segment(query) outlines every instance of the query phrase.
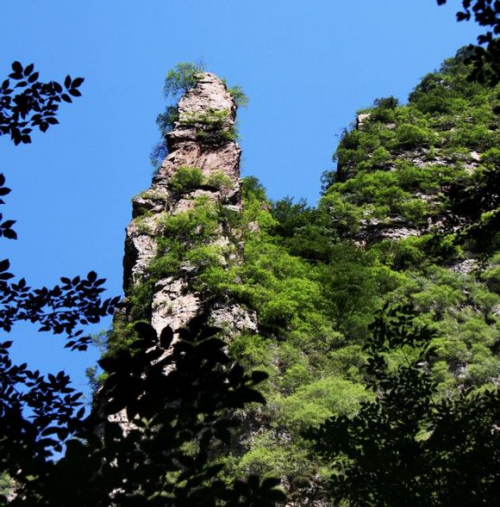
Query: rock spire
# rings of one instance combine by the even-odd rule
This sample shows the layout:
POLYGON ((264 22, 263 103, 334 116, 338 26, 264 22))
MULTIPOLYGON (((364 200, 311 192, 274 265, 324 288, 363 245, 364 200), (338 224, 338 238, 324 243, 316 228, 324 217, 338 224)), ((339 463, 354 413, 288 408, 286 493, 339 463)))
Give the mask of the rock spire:
MULTIPOLYGON (((126 231, 124 266, 124 281, 125 299, 123 307, 115 319, 115 327, 139 320, 149 320, 158 333, 168 325, 176 333, 199 314, 204 299, 194 281, 205 263, 214 258, 222 267, 238 258, 241 242, 234 234, 227 222, 227 214, 238 214, 242 208, 241 196, 240 163, 241 149, 236 141, 235 124, 237 106, 223 81, 213 74, 205 71, 197 76, 197 84, 180 99, 178 106, 178 116, 166 138, 169 154, 154 177, 150 189, 133 198, 133 218, 126 231)), ((219 299, 212 308, 212 315, 218 324, 226 324, 241 329, 246 328, 255 329, 255 319, 239 306, 223 302, 219 299)))

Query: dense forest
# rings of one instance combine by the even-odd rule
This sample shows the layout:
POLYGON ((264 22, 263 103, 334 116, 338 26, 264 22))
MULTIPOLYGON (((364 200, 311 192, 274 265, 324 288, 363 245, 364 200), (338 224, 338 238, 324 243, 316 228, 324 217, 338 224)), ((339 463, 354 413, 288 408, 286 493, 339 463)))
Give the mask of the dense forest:
MULTIPOLYGON (((393 97, 378 99, 373 108, 358 111, 357 126, 345 131, 335 155, 337 171, 323 174, 323 195, 316 209, 287 199, 269 204, 256 181, 246 180, 246 214, 261 224, 260 235, 247 238, 244 266, 238 267, 243 284, 235 287, 226 276, 212 269, 202 276, 208 287, 236 293, 257 310, 265 331, 256 338, 236 340, 230 347, 245 365, 267 371, 271 377, 264 391, 269 404, 257 415, 268 427, 255 436, 237 466, 287 477, 292 487, 315 482, 344 470, 345 463, 336 459, 321 460, 303 436, 308 427, 321 425, 328 417, 351 416, 359 412, 360 403, 374 401, 374 391, 366 388, 366 362, 370 355, 367 346, 375 311, 388 305, 412 304, 415 325, 433 327, 435 334, 430 342, 434 353, 425 366, 436 384, 433 400, 448 400, 466 391, 470 395, 496 388, 500 364, 497 350, 499 290, 498 219, 498 89, 467 80, 466 49, 433 73, 426 75, 411 94, 407 105, 399 105, 393 97)), ((397 372, 415 358, 413 347, 390 346, 383 355, 389 371, 397 372)))

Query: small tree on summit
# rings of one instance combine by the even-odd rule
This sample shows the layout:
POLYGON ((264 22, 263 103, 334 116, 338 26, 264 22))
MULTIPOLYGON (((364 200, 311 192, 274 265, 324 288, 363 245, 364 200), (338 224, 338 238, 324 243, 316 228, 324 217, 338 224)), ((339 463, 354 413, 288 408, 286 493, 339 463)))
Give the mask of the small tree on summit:
POLYGON ((205 66, 203 62, 197 63, 184 62, 178 64, 167 73, 163 90, 164 96, 167 102, 164 112, 159 114, 156 119, 156 122, 160 131, 161 139, 153 148, 150 155, 151 163, 157 169, 168 154, 168 148, 166 142, 166 136, 173 128, 174 122, 178 120, 178 101, 181 95, 185 93, 195 86, 197 82, 196 75, 205 71, 205 66))
POLYGON ((166 77, 163 91, 166 99, 178 100, 180 96, 188 91, 197 84, 197 80, 196 75, 205 71, 205 64, 202 62, 196 63, 184 62, 178 64, 168 72, 166 77))

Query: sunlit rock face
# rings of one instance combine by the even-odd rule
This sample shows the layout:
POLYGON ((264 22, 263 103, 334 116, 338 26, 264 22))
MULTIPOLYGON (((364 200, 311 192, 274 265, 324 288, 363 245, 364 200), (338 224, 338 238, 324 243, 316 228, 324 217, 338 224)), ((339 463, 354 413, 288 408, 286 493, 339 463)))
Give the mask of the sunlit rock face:
MULTIPOLYGON (((165 223, 172 217, 193 210, 201 200, 232 213, 238 213, 242 210, 241 193, 240 166, 241 149, 235 139, 235 123, 237 106, 223 81, 213 74, 207 72, 198 75, 197 85, 187 92, 180 100, 178 107, 178 119, 173 126, 173 130, 167 134, 168 155, 154 178, 150 189, 133 198, 133 219, 127 229, 126 235, 124 265, 124 288, 127 297, 139 285, 152 276, 148 271, 151 264, 164 254, 161 238, 165 238, 165 223), (179 172, 195 173, 199 179, 196 185, 179 187, 179 172)), ((194 268, 187 262, 181 265, 181 273, 162 277, 154 281, 154 289, 150 303, 149 318, 158 335, 165 326, 172 327, 175 337, 179 330, 200 313, 203 298, 193 289, 190 281, 194 268)), ((235 331, 246 327, 256 329, 255 317, 233 303, 221 301, 215 301, 213 321, 235 331)), ((217 226, 215 237, 210 244, 220 245, 229 261, 237 262, 241 243, 226 222, 220 221, 217 226)), ((130 303, 126 299, 120 319, 125 315, 129 322, 133 320, 130 316, 130 303)))
POLYGON ((168 178, 177 171, 180 166, 197 167, 207 176, 215 170, 220 171, 234 179, 236 185, 235 190, 239 190, 239 167, 241 152, 239 145, 230 137, 234 129, 237 107, 235 102, 224 84, 215 74, 203 73, 196 86, 187 92, 179 101, 179 119, 174 125, 174 129, 167 136, 167 142, 170 154, 165 160, 154 181, 153 186, 168 184, 168 178))
MULTIPOLYGON (((404 162, 416 168, 434 168, 437 172, 441 168, 450 168, 458 165, 469 174, 473 174, 480 168, 482 154, 475 150, 464 150, 459 154, 446 149, 446 145, 442 144, 431 147, 418 144, 410 148, 395 147, 389 150, 389 159, 379 166, 371 168, 373 172, 378 171, 398 172, 398 163, 404 162)), ((366 206, 366 212, 359 222, 359 231, 351 237, 358 246, 366 247, 384 240, 392 240, 396 241, 428 234, 435 228, 441 227, 448 217, 447 210, 434 215, 417 224, 406 218, 400 213, 391 213, 386 216, 374 218, 366 206)), ((352 156, 346 160, 338 162, 336 173, 336 182, 345 183, 357 177, 361 163, 356 157, 352 156)), ((442 193, 447 191, 447 184, 441 184, 441 188, 427 191, 412 191, 414 197, 426 204, 429 208, 438 207, 442 197, 442 193)), ((355 130, 362 134, 369 131, 370 123, 373 119, 373 112, 367 112, 356 115, 355 130)), ((395 131, 398 126, 396 122, 383 123, 383 128, 387 131, 395 131)), ((445 123, 439 128, 443 131, 454 129, 453 123, 445 123)), ((364 162, 369 161, 373 154, 366 156, 364 162)))

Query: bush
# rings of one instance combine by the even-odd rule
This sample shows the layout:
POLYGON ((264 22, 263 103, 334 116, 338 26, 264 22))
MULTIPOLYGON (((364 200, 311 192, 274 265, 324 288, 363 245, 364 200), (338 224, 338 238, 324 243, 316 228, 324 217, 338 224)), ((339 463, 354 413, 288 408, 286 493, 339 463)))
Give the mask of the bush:
POLYGON ((375 99, 374 104, 376 108, 383 109, 390 109, 394 110, 399 104, 399 100, 393 96, 388 97, 375 99))
POLYGON ((413 224, 419 226, 423 226, 427 223, 427 218, 429 215, 429 209, 427 204, 421 199, 410 199, 404 201, 399 204, 399 209, 403 217, 413 224))
POLYGON ((196 167, 180 166, 170 179, 168 183, 171 190, 177 194, 181 194, 189 192, 201 187, 203 183, 203 175, 200 169, 196 167))
POLYGON ((232 179, 227 175, 223 172, 219 170, 220 171, 212 171, 206 180, 205 184, 218 190, 223 191, 231 191, 234 187, 234 183, 232 179))
POLYGON ((281 420, 285 422, 287 426, 297 432, 301 432, 311 427, 317 427, 334 415, 338 416, 342 415, 351 416, 357 412, 360 401, 368 401, 371 397, 361 384, 357 384, 341 378, 329 377, 301 387, 292 395, 283 399, 281 403, 281 420))
POLYGON ((395 118, 395 110, 399 104, 399 100, 392 96, 385 98, 379 98, 374 101, 375 109, 372 110, 370 116, 370 121, 377 121, 381 122, 386 123, 394 122, 395 118))
POLYGON ((397 141, 400 148, 409 149, 427 147, 431 145, 433 140, 433 135, 432 131, 410 124, 402 124, 397 127, 396 132, 397 141))
POLYGON ((385 167, 391 160, 391 156, 388 150, 381 146, 373 152, 372 157, 370 161, 373 166, 380 167, 385 167))
POLYGON ((500 166, 500 149, 499 149, 495 147, 488 150, 482 155, 481 160, 486 166, 500 166))
POLYGON ((183 62, 178 64, 167 73, 164 86, 164 92, 165 98, 171 98, 178 99, 179 94, 187 92, 197 84, 197 75, 205 71, 205 66, 202 62, 198 63, 183 62))
POLYGON ((496 266, 496 267, 489 269, 483 273, 482 277, 486 284, 489 289, 494 292, 500 295, 500 266, 496 266))
POLYGON ((206 113, 194 113, 188 116, 185 116, 180 119, 181 124, 188 127, 192 127, 196 129, 196 137, 198 141, 211 144, 221 144, 233 141, 237 139, 238 135, 234 125, 230 120, 231 112, 227 110, 208 109, 206 113))

